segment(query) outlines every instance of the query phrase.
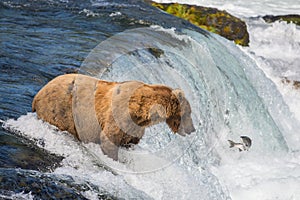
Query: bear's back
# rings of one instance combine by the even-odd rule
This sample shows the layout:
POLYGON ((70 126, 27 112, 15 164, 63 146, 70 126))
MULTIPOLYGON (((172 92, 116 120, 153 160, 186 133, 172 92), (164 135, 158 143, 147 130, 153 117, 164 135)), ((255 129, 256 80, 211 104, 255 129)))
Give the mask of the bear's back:
POLYGON ((75 126, 73 121, 72 108, 72 94, 74 79, 74 75, 63 75, 56 78, 52 80, 39 91, 34 98, 32 105, 32 112, 36 111, 38 117, 51 124, 57 126, 60 130, 64 131, 65 130, 75 135, 76 135, 76 131, 75 126))

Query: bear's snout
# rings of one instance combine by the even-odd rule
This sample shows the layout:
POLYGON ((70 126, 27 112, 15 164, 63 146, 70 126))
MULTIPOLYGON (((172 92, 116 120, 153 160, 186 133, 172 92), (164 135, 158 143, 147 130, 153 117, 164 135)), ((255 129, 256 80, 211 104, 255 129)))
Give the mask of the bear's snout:
POLYGON ((190 134, 195 131, 195 129, 193 125, 192 120, 191 123, 184 124, 184 125, 182 124, 179 128, 177 133, 182 136, 185 136, 190 134))
POLYGON ((185 127, 185 132, 188 134, 190 134, 195 131, 195 129, 193 125, 190 126, 186 128, 185 127))
POLYGON ((185 117, 184 121, 183 119, 184 125, 184 132, 187 134, 189 134, 195 131, 195 127, 194 127, 192 119, 189 117, 185 117))

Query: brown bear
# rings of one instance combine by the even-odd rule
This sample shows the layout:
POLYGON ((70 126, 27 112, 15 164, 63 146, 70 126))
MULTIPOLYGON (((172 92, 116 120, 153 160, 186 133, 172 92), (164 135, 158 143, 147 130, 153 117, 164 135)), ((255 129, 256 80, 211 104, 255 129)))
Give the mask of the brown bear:
POLYGON ((68 131, 81 141, 99 143, 103 152, 114 160, 118 160, 118 148, 121 146, 127 146, 131 144, 137 144, 143 135, 146 127, 165 121, 172 131, 181 135, 189 134, 195 130, 191 117, 191 110, 189 102, 186 99, 182 90, 178 89, 173 89, 163 85, 151 85, 136 81, 116 82, 110 82, 78 74, 67 74, 56 77, 41 89, 36 95, 33 100, 32 107, 32 111, 37 113, 38 118, 58 127, 61 131, 68 131))

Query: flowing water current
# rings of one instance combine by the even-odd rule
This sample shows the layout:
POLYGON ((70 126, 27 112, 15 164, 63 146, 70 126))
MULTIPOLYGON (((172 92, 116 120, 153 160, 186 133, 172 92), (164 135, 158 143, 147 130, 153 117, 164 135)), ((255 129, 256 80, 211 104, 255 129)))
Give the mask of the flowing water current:
POLYGON ((300 199, 300 156, 299 133, 300 123, 290 105, 278 90, 278 85, 267 76, 257 59, 260 53, 238 47, 225 39, 197 28, 181 20, 165 14, 143 3, 134 1, 44 1, 38 2, 16 1, 0 2, 0 34, 1 40, 0 69, 1 97, 0 118, 3 125, 0 131, 0 198, 11 199, 173 199, 300 199), (159 124, 146 129, 146 133, 140 143, 133 148, 120 150, 120 162, 116 162, 103 155, 99 145, 91 143, 87 144, 79 142, 68 134, 38 119, 35 113, 31 113, 31 102, 33 97, 42 86, 58 75, 72 72, 85 74, 105 80, 114 81, 137 80, 153 84, 164 84, 174 88, 182 88, 192 107, 192 116, 196 131, 189 136, 183 137, 173 134, 165 124, 159 124), (229 149, 228 139, 238 141, 241 135, 249 136, 252 140, 253 144, 249 151, 240 152, 236 149, 229 149))

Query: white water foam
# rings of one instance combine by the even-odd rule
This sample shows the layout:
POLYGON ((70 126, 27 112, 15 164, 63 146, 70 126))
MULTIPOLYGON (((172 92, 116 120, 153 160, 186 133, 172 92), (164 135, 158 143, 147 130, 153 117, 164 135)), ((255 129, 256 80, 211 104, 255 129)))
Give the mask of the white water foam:
POLYGON ((87 9, 84 9, 78 13, 80 14, 84 13, 87 17, 95 17, 101 15, 98 13, 96 13, 92 11, 87 9))
MULTIPOLYGON (((254 142, 250 151, 241 153, 225 148, 222 145, 217 149, 220 157, 220 163, 217 165, 207 165, 205 169, 189 160, 182 163, 176 163, 161 170, 150 173, 136 174, 131 171, 145 170, 145 166, 149 164, 163 165, 169 161, 165 158, 150 154, 148 149, 137 148, 131 152, 121 151, 121 156, 124 163, 120 163, 112 161, 102 154, 99 145, 93 144, 82 144, 73 139, 70 135, 58 131, 54 128, 36 119, 35 114, 29 114, 16 120, 10 120, 6 123, 14 129, 19 131, 27 137, 40 142, 37 142, 41 147, 59 155, 63 155, 65 158, 62 163, 63 166, 56 169, 53 173, 71 175, 78 183, 87 181, 117 196, 129 199, 138 195, 142 195, 141 192, 145 194, 144 198, 165 199, 173 198, 180 199, 197 199, 200 195, 204 199, 208 192, 204 186, 205 184, 211 187, 211 182, 208 178, 204 178, 206 171, 213 171, 223 186, 223 190, 228 192, 233 199, 299 199, 300 197, 296 186, 300 185, 299 180, 299 156, 297 152, 288 154, 280 154, 285 156, 284 160, 279 154, 273 154, 261 155, 260 151, 263 147, 264 143, 259 144, 254 142), (102 170, 99 160, 107 162, 118 175, 116 176, 108 170, 102 170), (147 155, 149 163, 145 164, 139 156, 147 155)), ((95 196, 95 191, 91 190, 83 194, 91 198, 95 196)), ((246 117, 247 113, 242 113, 243 120, 251 120, 246 117)), ((193 153, 197 155, 199 149, 193 149, 193 153)), ((204 50, 195 48, 194 51, 204 52, 204 50)), ((228 135, 228 130, 224 130, 224 134, 228 135)), ((213 129, 219 130, 220 127, 213 127, 213 129)), ((207 62, 213 67, 213 63, 207 62)), ((195 155, 190 155, 189 159, 195 155)), ((214 140, 221 139, 216 137, 214 140)), ((226 108, 220 108, 221 111, 226 108)), ((212 77, 205 77, 208 79, 212 77)))
POLYGON ((22 192, 18 193, 11 193, 10 191, 6 191, 8 192, 4 192, 7 194, 0 194, 0 199, 13 200, 34 200, 34 197, 30 192, 26 194, 27 193, 22 192))
MULTIPOLYGON (((191 199, 201 195, 207 196, 204 188, 190 172, 188 172, 183 168, 177 165, 170 165, 168 160, 158 157, 142 149, 138 149, 132 154, 125 150, 120 151, 120 158, 124 163, 120 163, 112 160, 103 154, 98 144, 88 143, 90 144, 84 144, 77 141, 68 133, 59 131, 54 127, 37 119, 36 113, 30 113, 15 120, 11 119, 6 122, 4 126, 29 139, 35 141, 37 145, 51 152, 65 157, 61 163, 63 165, 55 170, 51 173, 56 174, 70 175, 79 183, 84 183, 88 182, 99 187, 101 190, 108 191, 113 195, 127 199, 136 198, 141 198, 146 199, 150 197, 154 199, 167 199, 171 198, 182 199, 191 199), (154 166, 167 164, 165 168, 150 172, 140 173, 154 166), (105 170, 101 167, 103 163, 99 161, 103 161, 109 166, 109 170, 105 170), (145 192, 149 197, 141 195, 141 191, 145 192), (146 159, 147 163, 144 162, 146 159)), ((97 199, 97 192, 92 189, 82 193, 85 196, 90 199, 97 199)))
MULTIPOLYGON (((47 150, 52 153, 63 156, 62 167, 55 169, 54 174, 59 174, 70 175, 79 183, 84 183, 85 181, 89 181, 104 191, 108 191, 115 195, 118 194, 121 196, 130 198, 131 194, 127 194, 129 190, 127 185, 120 176, 115 176, 112 172, 102 169, 102 163, 99 163, 99 160, 105 160, 113 165, 121 165, 117 162, 115 162, 105 156, 100 149, 100 146, 93 144, 83 144, 79 142, 68 133, 59 131, 54 127, 37 119, 36 115, 33 113, 29 113, 26 115, 21 117, 16 120, 8 120, 4 126, 11 129, 22 136, 35 141, 38 146, 47 150), (95 158, 94 152, 89 151, 89 148, 94 148, 95 152, 97 152, 97 156, 95 158)), ((93 191, 84 194, 92 195, 93 191)), ((122 166, 118 166, 120 169, 122 166)))
POLYGON ((167 3, 174 2, 213 7, 230 12, 232 14, 244 18, 246 21, 250 37, 250 46, 242 48, 247 54, 255 60, 258 65, 277 86, 282 95, 297 119, 300 121, 300 108, 299 104, 300 100, 300 91, 295 90, 292 86, 282 83, 282 78, 286 77, 292 80, 300 81, 300 28, 293 23, 279 22, 268 24, 261 19, 255 19, 249 18, 254 16, 275 15, 296 14, 300 14, 300 0, 295 0, 280 1, 266 0, 262 1, 258 0, 241 0, 233 1, 227 0, 215 1, 193 0, 156 0, 156 2, 167 3))
MULTIPOLYGON (((192 1, 178 0, 179 3, 195 4, 203 6, 215 7, 219 9, 227 11, 234 15, 244 18, 246 21, 250 35, 250 46, 240 48, 253 59, 264 72, 276 85, 295 117, 300 121, 300 91, 295 89, 291 84, 286 84, 282 83, 282 77, 287 77, 293 80, 300 80, 300 51, 300 30, 298 26, 284 22, 277 22, 270 24, 265 23, 262 19, 254 19, 249 17, 271 14, 275 15, 292 14, 300 14, 300 1, 270 1, 266 0, 262 1, 229 1, 225 0, 217 1, 204 1, 198 0, 192 1)), ((219 167, 212 166, 211 169, 218 178, 221 183, 229 192, 232 199, 236 200, 241 199, 250 200, 254 199, 267 200, 279 199, 280 200, 293 200, 300 199, 300 194, 299 190, 300 184, 300 157, 299 153, 291 153, 283 157, 258 155, 251 151, 238 154, 232 150, 228 152, 220 152, 222 159, 219 167)), ((174 1, 163 0, 158 2, 164 2, 166 3, 174 1)))
POLYGON ((295 89, 291 84, 284 83, 284 77, 291 81, 300 81, 300 28, 293 24, 289 24, 285 22, 277 22, 270 24, 268 24, 259 19, 257 20, 249 21, 248 24, 250 35, 250 46, 242 48, 247 54, 255 60, 258 65, 274 83, 276 83, 278 89, 284 97, 285 102, 289 105, 290 109, 294 114, 296 118, 300 121, 300 109, 299 105, 300 99, 300 91, 295 89))
POLYGON ((193 5, 197 5, 217 8, 221 10, 225 10, 230 13, 237 16, 242 17, 248 17, 268 15, 289 14, 300 14, 300 0, 287 0, 283 1, 277 0, 234 0, 236 1, 228 0, 211 1, 203 0, 155 0, 156 2, 165 3, 181 3, 193 5))
POLYGON ((223 157, 223 161, 219 167, 212 169, 221 182, 227 187, 230 192, 231 199, 240 199, 251 200, 255 199, 266 200, 271 200, 275 199, 282 200, 289 200, 287 199, 295 200, 300 198, 300 193, 299 189, 300 183, 300 161, 299 155, 289 155, 282 158, 252 155, 248 153, 243 153, 238 158, 225 160, 223 157))
MULTIPOLYGON (((223 158, 220 167, 215 169, 215 174, 228 189, 230 192, 232 199, 256 199, 267 200, 271 199, 288 200, 295 200, 300 198, 300 193, 298 188, 300 187, 300 170, 299 172, 300 158, 299 153, 292 153, 282 157, 273 156, 275 157, 254 156, 243 154, 235 160, 223 158)), ((282 83, 283 77, 287 77, 291 80, 300 80, 300 73, 299 69, 300 53, 300 29, 293 24, 288 24, 285 22, 276 22, 272 24, 268 24, 258 19, 254 21, 247 20, 248 25, 248 29, 250 33, 250 47, 240 47, 247 55, 251 57, 264 72, 275 84, 297 120, 300 121, 300 109, 299 105, 300 99, 300 91, 295 89, 292 85, 282 83)), ((295 137, 299 138, 295 132, 292 136, 287 136, 286 140, 291 140, 295 137)), ((279 117, 281 111, 277 111, 279 117)))
MULTIPOLYGON (((126 154, 126 150, 120 152, 123 160, 127 160, 126 163, 115 162, 103 155, 99 145, 90 143, 84 144, 77 141, 67 133, 59 131, 54 127, 37 119, 35 113, 30 113, 15 120, 9 120, 5 123, 5 127, 16 131, 23 136, 37 142, 37 145, 53 153, 66 157, 62 162, 62 166, 49 173, 67 175, 72 176, 75 181, 80 184, 84 184, 91 183, 99 187, 99 190, 109 191, 113 195, 127 199, 137 198, 137 196, 144 199, 150 198, 157 199, 168 199, 172 198, 181 199, 195 199, 201 196, 201 199, 206 199, 207 192, 201 184, 201 177, 194 177, 193 171, 203 172, 203 168, 186 170, 186 168, 179 165, 172 165, 160 170, 150 173, 132 173, 136 170, 139 171, 153 162, 162 164, 167 161, 151 154, 147 154, 147 160, 150 163, 144 163, 145 159, 143 156, 145 150, 141 149, 137 149, 135 154, 126 154), (109 171, 103 169, 99 160, 110 162, 110 166, 114 167, 113 171, 120 175, 115 175, 109 171), (141 195, 140 191, 145 192, 149 197, 141 195), (138 156, 142 154, 142 159, 138 156)), ((237 150, 229 149, 219 155, 223 158, 219 166, 211 165, 210 170, 218 177, 219 181, 229 193, 232 199, 240 199, 251 200, 255 199, 266 200, 272 199, 284 200, 288 199, 295 200, 300 198, 299 186, 300 184, 300 154, 288 154, 284 158, 259 155, 255 152, 245 152, 239 153, 237 150)), ((93 188, 81 193, 87 198, 93 200, 98 199, 97 192, 93 188)), ((34 199, 30 194, 16 194, 23 199, 34 199)))

